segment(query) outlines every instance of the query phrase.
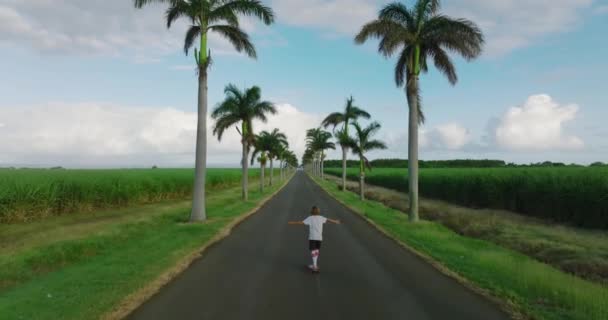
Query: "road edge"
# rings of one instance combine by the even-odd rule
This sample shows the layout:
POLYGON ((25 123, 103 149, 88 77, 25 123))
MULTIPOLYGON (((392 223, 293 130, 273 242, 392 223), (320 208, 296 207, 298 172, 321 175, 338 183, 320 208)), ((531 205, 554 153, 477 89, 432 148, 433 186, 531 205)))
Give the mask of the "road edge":
POLYGON ((275 197, 292 179, 296 173, 294 172, 287 178, 279 188, 265 198, 252 209, 238 216, 209 240, 185 256, 175 264, 145 286, 127 296, 110 311, 100 317, 103 320, 117 320, 124 319, 128 316, 184 271, 196 260, 202 257, 209 248, 229 236, 234 228, 260 210, 264 205, 275 197))
POLYGON ((368 218, 357 209, 339 199, 329 192, 322 186, 318 183, 317 178, 313 177, 306 173, 306 176, 310 179, 329 196, 347 209, 354 215, 366 222, 386 237, 424 261, 441 273, 455 280, 466 288, 488 300, 498 307, 514 320, 523 320, 532 319, 519 311, 516 305, 509 301, 506 301, 494 295, 489 291, 478 286, 466 278, 451 270, 430 256, 417 250, 391 234, 372 220, 368 218))

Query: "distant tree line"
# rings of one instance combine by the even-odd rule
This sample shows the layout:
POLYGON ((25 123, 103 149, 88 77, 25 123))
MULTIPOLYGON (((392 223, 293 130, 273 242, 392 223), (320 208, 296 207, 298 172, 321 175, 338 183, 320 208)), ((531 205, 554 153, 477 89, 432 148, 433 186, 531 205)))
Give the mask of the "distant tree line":
MULTIPOLYGON (((431 160, 429 161, 419 160, 419 168, 448 168, 452 167, 454 168, 477 167, 475 168, 484 167, 504 167, 508 164, 501 160, 478 160, 459 159, 455 160, 431 160)), ((370 161, 372 167, 377 168, 408 168, 408 161, 405 159, 376 159, 370 161)), ((326 168, 341 168, 341 160, 328 160, 324 163, 326 168)), ((347 160, 347 167, 359 167, 359 162, 355 160, 347 160)))
MULTIPOLYGON (((549 161, 526 164, 522 164, 508 163, 502 160, 480 159, 456 159, 452 160, 419 160, 419 168, 485 168, 508 167, 554 167, 577 166, 584 166, 577 164, 567 164, 560 162, 553 162, 549 161)), ((407 159, 378 159, 370 161, 373 168, 408 168, 408 163, 407 159)), ((325 168, 341 168, 342 164, 341 160, 325 160, 325 168)), ((347 167, 352 168, 359 168, 359 161, 355 160, 347 160, 347 167)), ((593 167, 608 166, 608 163, 596 162, 589 165, 593 167)))

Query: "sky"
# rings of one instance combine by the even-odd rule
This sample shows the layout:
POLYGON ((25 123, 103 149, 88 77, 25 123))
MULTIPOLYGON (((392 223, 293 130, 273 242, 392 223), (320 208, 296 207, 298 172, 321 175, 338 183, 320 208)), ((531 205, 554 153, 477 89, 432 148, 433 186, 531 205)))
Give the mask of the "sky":
MULTIPOLYGON (((86 1, 78 0, 0 0, 0 166, 129 167, 193 167, 196 124, 197 78, 192 54, 184 55, 185 21, 166 29, 163 3, 136 10, 129 0, 86 1)), ((608 162, 608 79, 608 45, 605 40, 608 29, 608 0, 452 0, 443 2, 442 12, 454 17, 473 19, 483 30, 486 40, 483 55, 470 63, 453 56, 460 80, 454 87, 433 68, 420 78, 426 121, 420 132, 420 159, 498 159, 519 163, 547 161, 587 164, 597 161, 608 162)), ((376 137, 386 142, 389 149, 370 153, 370 158, 407 158, 407 105, 403 89, 395 86, 393 76, 394 58, 385 58, 377 53, 375 40, 359 46, 352 40, 363 24, 375 18, 380 7, 392 1, 366 0, 264 0, 276 13, 276 23, 267 27, 246 16, 240 26, 250 34, 259 54, 256 61, 235 52, 225 40, 211 35, 210 46, 213 62, 209 74, 209 110, 224 98, 223 88, 231 82, 240 87, 260 86, 263 98, 275 103, 279 114, 253 126, 256 131, 278 128, 287 134, 291 148, 301 157, 305 147, 305 129, 316 127, 328 113, 343 110, 347 96, 353 96, 356 105, 368 111, 383 126, 376 137)), ((235 130, 229 130, 220 143, 211 133, 213 122, 209 117, 208 166, 238 166, 240 158, 239 137, 235 130)), ((340 158, 340 151, 329 153, 329 158, 340 158)))

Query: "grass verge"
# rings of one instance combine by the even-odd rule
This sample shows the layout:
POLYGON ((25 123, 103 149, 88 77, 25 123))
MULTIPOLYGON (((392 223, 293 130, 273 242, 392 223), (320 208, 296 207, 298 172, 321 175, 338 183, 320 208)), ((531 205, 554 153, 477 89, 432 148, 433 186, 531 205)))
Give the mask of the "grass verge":
POLYGON ((190 202, 183 202, 172 205, 153 205, 127 210, 139 218, 123 223, 101 224, 99 229, 89 230, 89 236, 58 241, 48 244, 24 245, 20 251, 13 246, 11 256, 3 256, 0 260, 0 319, 79 319, 118 318, 125 315, 154 292, 197 257, 206 245, 228 234, 230 228, 278 191, 285 184, 276 184, 261 195, 257 185, 251 187, 249 202, 240 201, 240 188, 236 187, 212 192, 207 199, 208 221, 201 224, 186 224, 189 214, 190 202), (161 214, 154 213, 156 209, 163 210, 161 214))
POLYGON ((375 201, 361 201, 355 193, 339 191, 335 183, 315 179, 320 186, 336 199, 366 219, 386 234, 420 255, 439 264, 439 269, 454 276, 461 281, 505 302, 511 308, 515 315, 521 314, 538 319, 608 319, 608 287, 587 281, 565 273, 522 254, 483 240, 469 238, 458 234, 439 223, 426 221, 414 224, 408 222, 406 215, 375 201))
MULTIPOLYGON (((551 265, 566 272, 594 282, 598 282, 608 285, 608 232, 599 230, 592 230, 563 225, 521 215, 504 210, 467 208, 443 201, 420 197, 420 214, 423 219, 440 223, 460 235, 490 241, 503 247, 520 252, 537 260, 551 265)), ((409 210, 409 196, 402 192, 379 186, 367 184, 365 190, 367 199, 378 201, 389 207, 404 212, 409 210)), ((359 190, 358 182, 347 181, 347 189, 358 194, 359 190)), ((341 179, 328 175, 327 178, 338 183, 341 179)))

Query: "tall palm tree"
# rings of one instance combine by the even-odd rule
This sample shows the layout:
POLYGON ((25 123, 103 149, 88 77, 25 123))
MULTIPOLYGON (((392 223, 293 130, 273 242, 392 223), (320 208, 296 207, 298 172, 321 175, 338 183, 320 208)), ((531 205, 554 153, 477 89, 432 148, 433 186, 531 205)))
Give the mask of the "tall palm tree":
POLYGON ((350 147, 355 155, 359 156, 360 166, 360 196, 361 200, 365 200, 364 188, 365 186, 365 169, 369 167, 370 171, 372 166, 364 154, 370 151, 380 149, 386 149, 386 145, 382 141, 376 140, 371 140, 371 137, 380 129, 381 125, 377 122, 372 122, 369 126, 362 128, 359 123, 355 121, 352 124, 355 129, 355 138, 350 143, 350 147))
POLYGON ((251 164, 253 164, 258 154, 261 155, 257 159, 260 164, 260 191, 264 193, 265 177, 265 169, 268 158, 267 154, 272 147, 272 139, 267 131, 262 131, 260 134, 256 135, 254 141, 253 145, 254 149, 251 156, 251 164))
POLYGON ((272 132, 268 133, 271 140, 270 150, 269 148, 268 153, 268 158, 270 161, 270 185, 273 185, 273 160, 278 158, 279 153, 281 152, 281 148, 286 147, 289 145, 285 134, 279 131, 276 127, 272 132))
POLYGON ((302 157, 302 162, 303 166, 309 165, 313 166, 311 168, 311 170, 314 176, 314 153, 312 149, 308 147, 307 147, 302 157))
POLYGON ((354 105, 354 100, 352 96, 347 99, 345 109, 343 112, 336 112, 329 114, 322 122, 322 126, 326 128, 332 125, 335 131, 336 125, 343 124, 341 131, 336 134, 336 136, 338 143, 341 147, 342 151, 342 190, 346 191, 346 168, 347 154, 350 137, 348 132, 349 122, 351 121, 356 121, 359 117, 367 119, 370 119, 370 114, 354 105))
POLYGON ((276 110, 272 102, 261 100, 261 91, 259 87, 255 86, 249 88, 242 92, 234 84, 229 84, 225 88, 226 99, 217 106, 211 115, 216 121, 213 133, 215 133, 220 141, 225 130, 236 124, 236 129, 241 136, 242 150, 242 158, 241 162, 242 168, 242 196, 243 200, 248 200, 248 154, 255 137, 252 123, 255 118, 266 123, 267 119, 266 114, 275 114, 276 110), (238 127, 240 121, 240 131, 238 127))
POLYGON ((311 149, 315 153, 316 157, 316 166, 315 166, 317 174, 323 179, 324 177, 324 166, 325 150, 331 149, 335 149, 335 144, 329 141, 332 137, 331 133, 320 128, 315 128, 307 130, 307 147, 311 149))
POLYGON ((277 160, 279 160, 279 165, 280 173, 279 177, 281 181, 283 179, 284 171, 284 162, 287 155, 289 151, 286 146, 281 144, 276 147, 276 150, 277 160))
POLYGON ((207 138, 206 134, 207 126, 206 122, 207 112, 207 74, 211 59, 211 52, 207 46, 208 32, 215 32, 230 42, 238 52, 245 52, 249 57, 256 58, 256 51, 247 34, 239 26, 239 14, 257 17, 267 25, 273 23, 274 19, 273 11, 258 0, 133 0, 134 6, 140 8, 152 3, 168 3, 169 7, 166 12, 166 24, 169 29, 175 21, 181 18, 188 20, 191 24, 185 36, 184 50, 186 55, 198 37, 200 41, 200 48, 194 48, 194 55, 198 70, 198 116, 193 204, 190 221, 202 221, 206 219, 205 200, 205 189, 207 138))
POLYGON ((289 166, 290 169, 296 168, 298 165, 298 161, 296 156, 294 152, 290 150, 289 150, 285 153, 284 158, 284 159, 286 167, 289 166))
POLYGON ((464 19, 456 19, 440 14, 440 0, 417 0, 412 7, 396 2, 386 5, 379 13, 378 19, 365 24, 355 39, 356 43, 361 44, 370 38, 376 38, 380 39, 378 50, 384 57, 398 56, 394 73, 395 81, 398 87, 405 86, 406 95, 409 107, 408 166, 410 209, 410 221, 418 221, 418 124, 425 120, 421 111, 419 83, 419 73, 428 71, 428 62, 431 58, 436 68, 447 77, 450 83, 454 86, 458 79, 455 68, 447 52, 457 53, 468 61, 481 55, 484 38, 481 30, 474 22, 464 19))

